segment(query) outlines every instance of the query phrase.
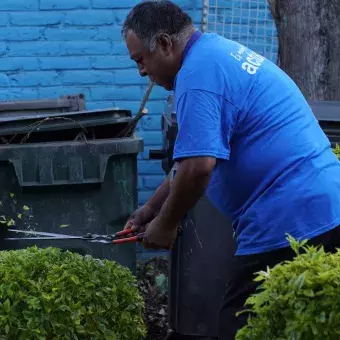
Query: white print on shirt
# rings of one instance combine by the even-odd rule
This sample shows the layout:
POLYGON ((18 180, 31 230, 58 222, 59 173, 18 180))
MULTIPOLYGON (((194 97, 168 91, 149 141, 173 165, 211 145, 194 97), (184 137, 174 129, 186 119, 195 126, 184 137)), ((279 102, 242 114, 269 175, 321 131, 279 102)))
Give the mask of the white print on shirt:
POLYGON ((240 62, 244 61, 243 62, 241 66, 243 70, 247 71, 250 75, 254 75, 257 71, 263 62, 265 58, 256 53, 252 51, 249 51, 246 47, 242 46, 239 49, 235 55, 232 51, 230 55, 240 62))

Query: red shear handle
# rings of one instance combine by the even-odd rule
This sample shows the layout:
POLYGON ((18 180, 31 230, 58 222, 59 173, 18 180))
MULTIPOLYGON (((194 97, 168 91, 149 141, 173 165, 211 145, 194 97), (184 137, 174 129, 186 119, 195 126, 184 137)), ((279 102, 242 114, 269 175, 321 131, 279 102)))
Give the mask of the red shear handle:
POLYGON ((133 231, 130 227, 130 229, 123 230, 116 233, 115 234, 116 237, 129 235, 129 234, 133 233, 133 231))
POLYGON ((117 244, 128 243, 141 242, 143 241, 144 233, 142 233, 135 236, 121 239, 117 239, 112 241, 112 244, 117 244))

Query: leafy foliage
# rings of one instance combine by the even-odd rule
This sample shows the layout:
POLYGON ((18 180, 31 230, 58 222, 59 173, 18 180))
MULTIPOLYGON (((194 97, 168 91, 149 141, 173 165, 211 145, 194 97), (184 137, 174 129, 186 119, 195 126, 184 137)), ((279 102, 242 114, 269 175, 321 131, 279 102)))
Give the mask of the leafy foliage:
POLYGON ((336 155, 339 160, 340 158, 340 147, 337 143, 335 147, 333 150, 333 151, 336 155))
POLYGON ((144 307, 143 301, 139 294, 135 278, 129 270, 112 261, 102 260, 97 260, 88 255, 84 256, 55 248, 40 249, 36 247, 32 248, 0 252, 0 339, 17 340, 29 340, 33 339, 50 340, 60 339, 113 340, 142 340, 145 335, 145 326, 142 318, 144 307))
POLYGON ((250 316, 248 320, 248 324, 237 333, 236 340, 318 340, 340 340, 340 252, 334 253, 326 253, 322 247, 306 246, 306 241, 298 242, 289 237, 290 244, 297 255, 292 261, 287 261, 277 265, 271 269, 257 273, 255 280, 262 283, 258 292, 248 298, 246 305, 250 305, 250 316))
POLYGON ((167 319, 168 311, 168 259, 160 257, 155 257, 143 262, 138 262, 137 270, 138 284, 139 290, 145 301, 145 312, 144 319, 147 326, 147 340, 163 340, 167 334, 168 328, 168 317, 167 319))

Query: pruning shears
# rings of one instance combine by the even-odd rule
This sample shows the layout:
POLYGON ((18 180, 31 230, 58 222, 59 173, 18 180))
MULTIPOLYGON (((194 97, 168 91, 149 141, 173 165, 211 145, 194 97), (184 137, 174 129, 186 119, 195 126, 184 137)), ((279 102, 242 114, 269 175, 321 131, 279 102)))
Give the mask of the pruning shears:
POLYGON ((28 235, 33 235, 26 237, 5 237, 5 241, 30 240, 82 240, 92 242, 108 244, 116 244, 129 243, 142 242, 145 233, 140 233, 134 236, 122 238, 118 238, 124 236, 135 233, 130 229, 123 230, 111 235, 103 235, 93 234, 89 233, 84 236, 75 236, 63 234, 59 234, 42 232, 12 229, 8 229, 9 232, 18 233, 28 235))

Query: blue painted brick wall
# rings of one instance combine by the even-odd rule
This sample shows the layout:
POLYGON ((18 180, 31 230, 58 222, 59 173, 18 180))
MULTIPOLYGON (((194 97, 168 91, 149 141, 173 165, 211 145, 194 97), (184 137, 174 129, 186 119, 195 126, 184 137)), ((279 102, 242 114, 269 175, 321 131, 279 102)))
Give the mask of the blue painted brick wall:
MULTIPOLYGON (((139 1, 133 0, 3 0, 0 3, 0 100, 18 100, 42 98, 55 98, 65 94, 84 92, 86 99, 86 105, 88 109, 98 108, 117 107, 130 109, 136 113, 147 85, 147 80, 139 77, 135 64, 129 59, 126 47, 121 38, 121 26, 129 10, 139 1)), ((139 203, 143 204, 164 178, 160 162, 148 160, 148 149, 158 149, 161 145, 160 118, 168 93, 160 88, 155 88, 147 105, 150 114, 138 125, 139 134, 145 139, 145 151, 139 155, 139 203)), ((202 0, 177 0, 178 4, 188 11, 196 23, 201 24, 202 0)))
MULTIPOLYGON (((138 0, 0 0, 0 100, 17 100, 43 98, 55 98, 65 94, 84 92, 88 109, 114 107, 127 108, 136 113, 148 82, 139 76, 134 63, 129 59, 126 47, 120 36, 121 25, 132 6, 139 2, 138 0)), ((155 88, 147 105, 150 114, 139 124, 139 133, 145 140, 145 151, 139 155, 139 203, 143 205, 164 177, 159 161, 148 160, 148 150, 157 149, 161 146, 160 118, 168 93, 160 88, 155 88)), ((191 15, 195 23, 200 27, 203 0, 174 0, 191 15)))

